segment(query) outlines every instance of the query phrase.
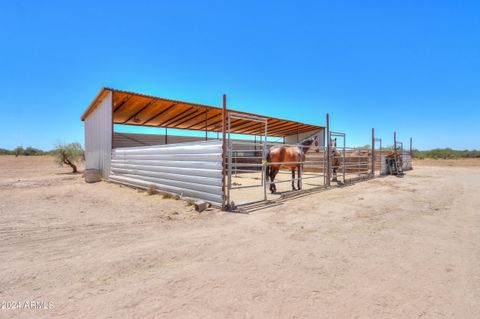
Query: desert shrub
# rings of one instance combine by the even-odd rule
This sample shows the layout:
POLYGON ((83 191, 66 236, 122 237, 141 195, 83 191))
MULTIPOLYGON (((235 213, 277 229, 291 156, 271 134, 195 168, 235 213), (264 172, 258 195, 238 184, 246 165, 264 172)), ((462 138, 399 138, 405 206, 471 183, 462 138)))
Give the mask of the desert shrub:
POLYGON ((40 149, 35 148, 30 146, 26 148, 21 147, 23 146, 19 146, 12 150, 4 149, 0 149, 0 155, 14 155, 17 157, 21 155, 24 156, 35 156, 48 154, 48 153, 40 149))
POLYGON ((77 143, 72 143, 64 145, 62 144, 57 145, 52 154, 55 158, 57 162, 60 166, 67 165, 71 167, 74 174, 78 172, 76 164, 81 161, 84 157, 84 152, 79 142, 75 142, 77 143))
POLYGON ((426 158, 441 159, 445 159, 468 158, 480 158, 480 150, 454 150, 450 148, 445 148, 441 149, 437 148, 437 149, 428 150, 424 151, 416 150, 413 151, 413 157, 421 159, 426 158))
POLYGON ((23 152, 23 155, 28 156, 33 156, 44 155, 45 153, 44 151, 36 148, 31 147, 27 147, 23 152))
POLYGON ((13 152, 7 149, 0 148, 0 155, 9 155, 13 154, 13 152))

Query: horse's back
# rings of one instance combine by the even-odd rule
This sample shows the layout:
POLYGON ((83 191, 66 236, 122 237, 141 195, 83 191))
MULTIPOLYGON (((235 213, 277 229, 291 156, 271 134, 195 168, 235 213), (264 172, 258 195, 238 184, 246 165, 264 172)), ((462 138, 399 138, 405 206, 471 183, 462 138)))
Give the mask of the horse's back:
POLYGON ((274 163, 283 163, 281 164, 274 164, 274 166, 280 166, 288 168, 293 168, 300 164, 303 160, 303 153, 299 147, 293 146, 275 146, 270 149, 269 153, 270 161, 274 163))

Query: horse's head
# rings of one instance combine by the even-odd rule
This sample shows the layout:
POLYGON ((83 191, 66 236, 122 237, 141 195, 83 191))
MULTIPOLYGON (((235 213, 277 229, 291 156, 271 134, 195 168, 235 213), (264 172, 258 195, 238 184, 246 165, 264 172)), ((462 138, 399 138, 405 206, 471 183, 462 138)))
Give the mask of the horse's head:
POLYGON ((319 151, 319 147, 318 136, 316 135, 314 135, 302 141, 301 144, 303 147, 304 153, 308 152, 308 149, 315 146, 317 154, 319 151))
POLYGON ((337 143, 337 138, 332 139, 330 141, 330 146, 331 144, 332 151, 336 151, 337 143))
POLYGON ((316 152, 319 153, 320 151, 318 137, 316 134, 313 138, 314 139, 313 141, 313 145, 316 149, 316 152))

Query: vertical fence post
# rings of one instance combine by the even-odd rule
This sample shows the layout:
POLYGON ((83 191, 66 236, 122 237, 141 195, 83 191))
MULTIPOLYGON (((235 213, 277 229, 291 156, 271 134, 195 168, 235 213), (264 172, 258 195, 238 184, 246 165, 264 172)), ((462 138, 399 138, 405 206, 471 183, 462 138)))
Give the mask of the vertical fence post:
POLYGON ((227 155, 228 162, 227 166, 228 172, 227 195, 227 205, 231 210, 230 204, 231 206, 231 199, 232 177, 232 168, 233 164, 232 160, 233 154, 233 146, 231 138, 231 113, 227 111, 227 128, 228 132, 227 137, 228 144, 227 145, 227 150, 228 148, 227 155))
POLYGON ((371 161, 372 159, 371 173, 374 178, 375 174, 375 132, 373 127, 372 130, 372 147, 371 145, 372 150, 371 161))
POLYGON ((264 199, 266 202, 267 198, 267 185, 270 185, 266 183, 267 179, 266 173, 267 155, 268 151, 267 147, 268 147, 267 143, 268 131, 268 119, 266 119, 264 123, 265 134, 264 139, 262 154, 262 178, 264 195, 264 199))
POLYGON ((413 169, 413 148, 412 137, 410 137, 410 169, 413 169))
POLYGON ((410 137, 410 148, 409 146, 410 151, 410 155, 413 160, 413 150, 412 146, 413 148, 412 143, 412 137, 410 137))
POLYGON ((347 134, 343 133, 343 160, 342 158, 343 166, 343 184, 345 184, 346 178, 346 135, 347 134))
POLYGON ((393 150, 396 151, 397 146, 396 139, 396 131, 394 131, 394 146, 393 150))
POLYGON ((326 182, 326 186, 330 186, 331 172, 331 153, 330 146, 331 148, 330 141, 330 128, 329 119, 329 115, 327 112, 326 117, 326 148, 327 152, 326 157, 327 163, 326 182))
POLYGON ((382 143, 382 139, 379 139, 379 175, 382 175, 382 170, 383 160, 382 158, 383 154, 382 143))
POLYGON ((223 199, 222 204, 222 210, 227 210, 228 203, 225 201, 227 200, 226 195, 226 184, 225 186, 226 180, 226 152, 227 150, 226 143, 226 96, 227 95, 223 94, 222 118, 222 195, 223 199))

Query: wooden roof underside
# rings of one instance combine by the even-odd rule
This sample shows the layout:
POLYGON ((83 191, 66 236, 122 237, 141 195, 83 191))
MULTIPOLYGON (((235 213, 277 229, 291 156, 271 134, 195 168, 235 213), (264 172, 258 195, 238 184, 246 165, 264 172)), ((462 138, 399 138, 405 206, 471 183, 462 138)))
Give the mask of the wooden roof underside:
MULTIPOLYGON (((222 108, 186 102, 167 99, 130 92, 107 88, 103 88, 81 118, 83 120, 89 115, 102 99, 109 91, 113 93, 113 123, 118 124, 155 127, 160 127, 217 132, 222 132, 222 108)), ((251 116, 268 118, 268 135, 273 136, 282 137, 321 129, 323 127, 269 117, 226 109, 228 111, 251 116)), ((264 135, 264 125, 255 121, 240 119, 231 119, 231 133, 237 134, 264 135)))

